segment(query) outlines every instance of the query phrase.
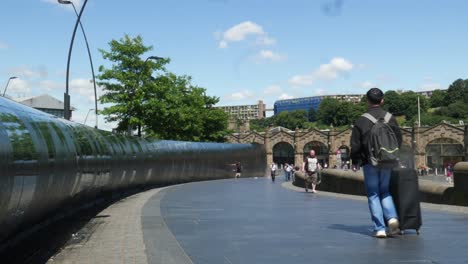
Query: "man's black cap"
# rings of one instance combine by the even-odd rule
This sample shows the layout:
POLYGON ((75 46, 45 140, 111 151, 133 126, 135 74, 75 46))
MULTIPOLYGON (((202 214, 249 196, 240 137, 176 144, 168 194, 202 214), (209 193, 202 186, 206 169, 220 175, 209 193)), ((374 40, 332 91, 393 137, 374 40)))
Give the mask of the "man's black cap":
POLYGON ((374 104, 379 104, 382 100, 384 97, 384 93, 378 88, 372 88, 367 92, 366 96, 369 102, 373 103, 374 104))

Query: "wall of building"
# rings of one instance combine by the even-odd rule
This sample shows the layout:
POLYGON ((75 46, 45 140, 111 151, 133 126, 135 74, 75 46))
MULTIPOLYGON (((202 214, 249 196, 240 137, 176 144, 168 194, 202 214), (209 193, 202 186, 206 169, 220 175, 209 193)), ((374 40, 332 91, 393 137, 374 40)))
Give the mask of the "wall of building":
MULTIPOLYGON (((255 143, 265 145, 268 163, 273 162, 274 157, 273 152, 275 145, 283 142, 288 144, 294 149, 294 164, 298 165, 303 163, 304 149, 307 143, 315 142, 328 146, 328 163, 330 167, 338 164, 337 157, 337 150, 341 147, 345 147, 350 148, 351 128, 343 131, 327 130, 329 131, 321 131, 316 129, 291 131, 284 129, 276 129, 262 133, 254 132, 236 133, 229 136, 228 141, 234 143, 255 143)), ((412 161, 415 167, 427 167, 427 155, 426 151, 429 144, 439 139, 450 139, 463 147, 463 160, 468 160, 468 148, 465 142, 468 142, 468 128, 443 123, 433 127, 409 128, 402 128, 403 141, 402 148, 403 149, 414 153, 409 153, 408 158, 414 154, 414 160, 404 160, 409 166, 412 161)))

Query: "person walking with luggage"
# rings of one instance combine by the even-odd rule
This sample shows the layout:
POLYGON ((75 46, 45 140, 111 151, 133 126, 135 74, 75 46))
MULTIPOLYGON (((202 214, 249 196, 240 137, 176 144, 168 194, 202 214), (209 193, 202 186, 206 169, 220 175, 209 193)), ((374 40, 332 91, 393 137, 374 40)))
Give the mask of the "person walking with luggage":
POLYGON ((387 237, 386 228, 387 223, 391 234, 398 232, 399 228, 398 216, 396 210, 394 202, 389 190, 392 168, 398 166, 398 159, 397 152, 401 145, 402 139, 401 131, 394 117, 389 113, 383 110, 381 106, 384 102, 384 94, 379 88, 372 88, 366 94, 368 105, 368 111, 361 116, 355 123, 352 130, 351 143, 351 158, 354 164, 360 164, 363 166, 364 178, 371 218, 374 225, 375 236, 379 238, 383 238, 387 237))
POLYGON ((307 175, 305 183, 305 191, 308 192, 308 185, 311 184, 312 192, 312 193, 316 193, 316 188, 318 176, 317 174, 320 167, 320 166, 317 159, 315 155, 315 151, 311 149, 309 155, 306 159, 304 165, 303 171, 305 171, 307 175))
POLYGON ((272 182, 275 182, 275 178, 277 169, 277 165, 274 163, 273 162, 270 166, 271 176, 272 182))

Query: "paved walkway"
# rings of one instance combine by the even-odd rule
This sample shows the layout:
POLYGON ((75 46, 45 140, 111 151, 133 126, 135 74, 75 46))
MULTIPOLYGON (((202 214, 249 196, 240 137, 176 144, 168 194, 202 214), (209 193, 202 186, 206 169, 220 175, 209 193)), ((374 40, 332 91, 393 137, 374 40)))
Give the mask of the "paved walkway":
POLYGON ((278 179, 275 184, 264 178, 190 183, 142 193, 112 206, 100 214, 108 217, 100 218, 101 224, 97 225, 87 237, 74 245, 70 245, 48 262, 53 263, 210 263, 406 263, 468 263, 468 252, 465 247, 468 236, 468 208, 434 205, 423 205, 423 226, 421 235, 412 234, 381 240, 373 238, 366 199, 362 197, 327 193, 310 194, 278 179))
POLYGON ((143 205, 152 197, 158 194, 161 189, 154 189, 148 191, 133 195, 122 200, 114 204, 101 212, 95 217, 78 232, 73 237, 58 254, 49 259, 48 264, 57 263, 137 263, 148 264, 145 252, 141 219, 143 205))

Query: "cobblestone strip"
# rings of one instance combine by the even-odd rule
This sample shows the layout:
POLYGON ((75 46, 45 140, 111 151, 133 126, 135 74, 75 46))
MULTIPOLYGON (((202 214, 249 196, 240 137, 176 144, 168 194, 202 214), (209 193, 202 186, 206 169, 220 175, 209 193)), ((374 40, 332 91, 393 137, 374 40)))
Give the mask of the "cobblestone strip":
POLYGON ((148 263, 144 244, 141 218, 142 214, 142 209, 146 202, 163 188, 150 190, 130 196, 110 206, 101 212, 89 222, 86 226, 73 236, 73 237, 61 251, 46 262, 50 264, 61 263, 136 263, 140 263, 144 264, 148 263))

